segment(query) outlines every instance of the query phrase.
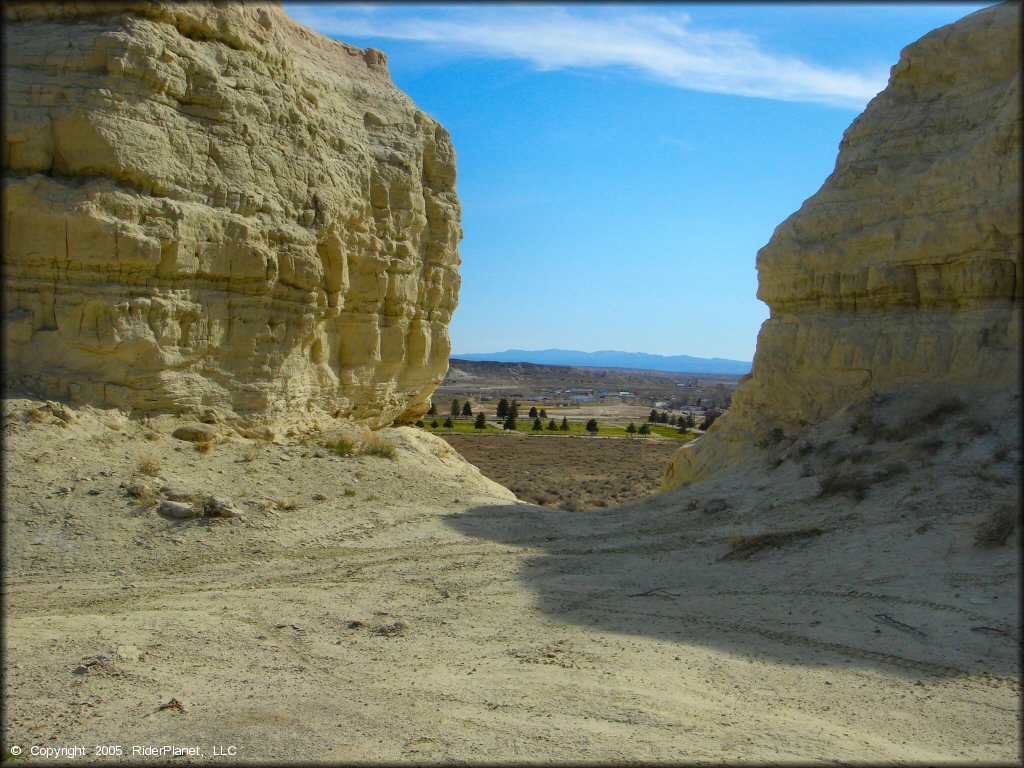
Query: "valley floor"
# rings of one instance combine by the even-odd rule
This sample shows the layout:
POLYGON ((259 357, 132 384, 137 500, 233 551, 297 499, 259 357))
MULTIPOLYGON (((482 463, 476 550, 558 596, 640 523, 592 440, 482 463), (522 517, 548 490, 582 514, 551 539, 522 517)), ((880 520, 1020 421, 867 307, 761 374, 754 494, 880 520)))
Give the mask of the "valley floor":
MULTIPOLYGON (((236 437, 219 440, 208 454, 170 436, 167 426, 146 427, 112 413, 84 409, 69 427, 28 400, 6 400, 4 436, 4 746, 82 746, 121 745, 132 763, 131 746, 198 746, 204 754, 181 762, 214 761, 214 748, 237 750, 232 760, 302 762, 783 761, 1019 761, 1019 565, 1013 545, 981 550, 972 545, 972 507, 877 514, 863 503, 801 501, 799 483, 776 487, 755 471, 762 490, 755 500, 741 477, 610 508, 572 512, 524 504, 481 475, 439 439, 413 429, 387 430, 398 458, 335 456, 312 443, 262 444, 236 437), (170 521, 124 491, 133 482, 229 498, 244 517, 170 521), (726 559, 733 536, 768 529, 820 526, 823 533, 740 559, 726 559)), ((883 488, 876 509, 897 510, 883 488)))

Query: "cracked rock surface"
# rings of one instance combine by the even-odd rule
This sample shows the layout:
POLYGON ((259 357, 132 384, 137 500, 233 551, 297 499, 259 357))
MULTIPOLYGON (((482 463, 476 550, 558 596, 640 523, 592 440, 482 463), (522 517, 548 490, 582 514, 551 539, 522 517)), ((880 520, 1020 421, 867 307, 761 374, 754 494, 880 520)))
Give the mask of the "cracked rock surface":
POLYGON ((1021 298, 1024 287, 1021 265, 1021 154, 1020 5, 1007 4, 980 11, 932 32, 904 49, 887 86, 845 132, 834 171, 818 192, 777 228, 769 243, 758 254, 759 296, 772 310, 760 331, 751 375, 737 388, 730 413, 716 424, 707 437, 679 451, 665 475, 665 487, 713 475, 775 427, 798 436, 819 423, 877 396, 892 396, 914 401, 965 396, 986 407, 1020 388, 1021 298))
POLYGON ((461 210, 455 191, 455 156, 448 132, 391 83, 384 54, 334 41, 300 26, 274 5, 115 3, 53 4, 5 4, 4 248, 6 277, 4 331, 7 383, 35 395, 144 413, 167 412, 261 424, 317 414, 348 417, 373 427, 414 420, 428 408, 429 395, 445 374, 450 347, 447 326, 457 301, 461 210))

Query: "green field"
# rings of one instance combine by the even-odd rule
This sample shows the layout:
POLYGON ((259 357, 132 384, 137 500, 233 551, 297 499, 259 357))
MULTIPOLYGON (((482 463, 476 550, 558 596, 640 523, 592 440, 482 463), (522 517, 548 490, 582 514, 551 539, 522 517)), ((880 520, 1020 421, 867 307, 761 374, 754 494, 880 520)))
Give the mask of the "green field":
MULTIPOLYGON (((693 432, 679 433, 674 426, 648 424, 651 435, 631 435, 625 431, 628 424, 614 424, 599 421, 596 436, 613 437, 634 437, 641 439, 651 436, 656 436, 682 440, 691 440, 695 436, 693 432)), ((503 431, 501 423, 493 419, 488 420, 485 429, 474 429, 474 418, 453 419, 453 428, 443 427, 446 417, 436 419, 438 424, 437 429, 430 427, 434 417, 426 417, 424 421, 424 429, 436 433, 499 433, 503 431)), ((542 421, 545 428, 539 431, 532 430, 533 419, 519 419, 517 423, 517 431, 527 434, 590 436, 585 429, 585 421, 569 421, 569 431, 558 429, 550 431, 546 428, 548 421, 542 421)), ((556 419, 556 425, 560 426, 562 419, 556 419)), ((633 422, 638 429, 641 423, 633 422)))

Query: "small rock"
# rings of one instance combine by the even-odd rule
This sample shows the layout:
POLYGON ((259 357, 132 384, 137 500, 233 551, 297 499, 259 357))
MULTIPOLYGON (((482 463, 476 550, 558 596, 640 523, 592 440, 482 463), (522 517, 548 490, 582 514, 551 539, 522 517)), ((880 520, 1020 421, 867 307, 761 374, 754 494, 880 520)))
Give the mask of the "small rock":
POLYGON ((413 625, 409 622, 404 620, 398 619, 390 624, 382 626, 376 631, 378 635, 391 636, 401 636, 406 634, 411 631, 413 625))
POLYGON ((91 489, 87 492, 89 496, 90 495, 96 496, 102 494, 102 490, 101 489, 97 489, 93 488, 95 489, 91 489))
POLYGON ((141 483, 133 483, 126 486, 125 489, 126 494, 134 498, 141 498, 149 494, 151 490, 147 484, 139 482, 141 483))
POLYGON ((322 449, 316 449, 313 454, 316 458, 327 458, 328 454, 326 450, 322 449))
POLYGON ((113 471, 109 469, 104 469, 99 472, 100 475, 104 477, 110 477, 113 475, 113 471))
POLYGON ((128 645, 130 646, 118 646, 115 651, 115 655, 119 661, 133 662, 138 661, 141 655, 141 653, 137 647, 128 645))
POLYGON ((72 489, 68 486, 62 486, 57 489, 57 493, 63 495, 67 495, 71 493, 72 489))
POLYGON ((192 505, 175 501, 163 500, 159 506, 158 511, 160 514, 177 519, 187 519, 197 517, 201 512, 192 505))
POLYGON ((327 499, 326 495, 322 493, 317 493, 313 494, 312 499, 318 501, 323 501, 327 499))
POLYGON ((168 499, 174 501, 191 501, 193 494, 190 493, 179 487, 175 486, 165 485, 160 489, 162 494, 168 499))
POLYGON ((173 437, 181 440, 198 443, 211 441, 215 438, 216 434, 215 430, 205 424, 199 423, 190 423, 181 426, 174 430, 173 437))
POLYGON ((88 673, 89 669, 86 665, 82 664, 78 664, 73 670, 73 674, 81 675, 88 673))
POLYGON ((205 424, 216 424, 220 422, 220 420, 216 412, 212 410, 206 410, 201 417, 200 421, 205 424))
POLYGON ((705 504, 703 511, 707 514, 711 514, 723 511, 728 507, 728 502, 723 498, 717 497, 709 499, 705 504))
POLYGON ((70 424, 77 422, 77 416, 63 404, 52 401, 47 401, 46 405, 54 416, 63 421, 70 424))
POLYGON ((203 515, 209 517, 217 517, 232 518, 239 514, 238 510, 228 501, 212 496, 211 495, 203 505, 203 515))

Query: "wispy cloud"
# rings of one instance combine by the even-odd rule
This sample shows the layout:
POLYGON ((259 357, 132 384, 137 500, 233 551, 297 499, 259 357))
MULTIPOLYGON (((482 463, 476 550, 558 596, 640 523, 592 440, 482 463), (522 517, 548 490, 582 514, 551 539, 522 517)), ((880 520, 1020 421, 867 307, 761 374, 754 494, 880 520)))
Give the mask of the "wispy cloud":
POLYGON ((817 103, 860 110, 886 83, 887 71, 860 72, 829 67, 792 56, 766 52, 754 37, 739 30, 700 29, 684 11, 669 8, 655 12, 630 6, 577 7, 495 5, 491 6, 356 5, 288 4, 284 7, 291 17, 324 34, 346 40, 373 38, 418 42, 453 54, 523 60, 542 70, 623 68, 676 88, 781 100, 817 103))

